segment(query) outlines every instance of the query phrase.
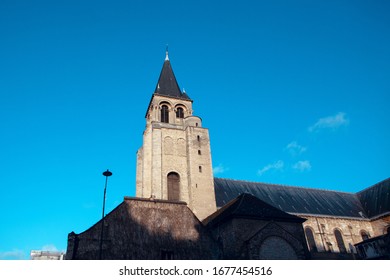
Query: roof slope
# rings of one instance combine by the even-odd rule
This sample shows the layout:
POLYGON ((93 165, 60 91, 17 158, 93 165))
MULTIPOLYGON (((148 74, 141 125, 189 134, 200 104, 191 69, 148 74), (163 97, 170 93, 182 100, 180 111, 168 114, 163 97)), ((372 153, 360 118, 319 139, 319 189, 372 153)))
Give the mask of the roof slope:
POLYGON ((211 215, 202 222, 205 224, 210 225, 219 223, 233 217, 256 219, 269 220, 278 220, 298 222, 302 223, 305 219, 289 214, 278 209, 264 202, 258 198, 252 195, 247 193, 243 193, 231 201, 216 212, 211 215))
POLYGON ((184 92, 181 92, 181 91, 178 84, 172 69, 170 62, 168 58, 166 58, 163 65, 158 82, 156 86, 155 92, 156 94, 170 97, 182 99, 187 100, 191 100, 188 95, 184 92))
POLYGON ((359 212, 366 213, 356 194, 333 191, 277 185, 233 180, 218 178, 214 178, 215 191, 217 207, 221 207, 238 196, 243 193, 249 193, 255 196, 261 200, 285 212, 297 214, 306 214, 343 217, 362 218, 359 212))
POLYGON ((388 215, 390 212, 390 178, 389 178, 357 193, 357 195, 365 211, 366 215, 370 218, 374 218, 382 215, 387 213, 388 215))

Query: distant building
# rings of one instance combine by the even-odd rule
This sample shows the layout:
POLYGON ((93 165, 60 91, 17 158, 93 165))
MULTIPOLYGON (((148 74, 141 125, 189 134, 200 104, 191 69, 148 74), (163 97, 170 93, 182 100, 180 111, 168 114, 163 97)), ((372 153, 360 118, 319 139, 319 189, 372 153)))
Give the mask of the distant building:
POLYGON ((31 250, 30 255, 30 259, 33 260, 64 260, 65 256, 65 253, 63 252, 44 251, 36 250, 31 250))
MULTIPOLYGON (((167 53, 160 76, 146 112, 146 126, 143 136, 143 146, 137 151, 136 198, 127 198, 104 219, 104 232, 103 241, 100 236, 103 224, 101 220, 81 234, 69 233, 66 259, 97 259, 99 255, 99 245, 102 240, 102 259, 333 259, 352 259, 358 257, 354 245, 368 239, 377 237, 388 231, 390 226, 390 178, 356 194, 350 193, 225 179, 213 177, 209 132, 203 127, 201 118, 193 115, 192 101, 186 93, 180 90, 172 69, 167 53)), ((226 117, 220 121, 229 121, 226 117)), ((235 136, 233 127, 231 135, 235 136)))

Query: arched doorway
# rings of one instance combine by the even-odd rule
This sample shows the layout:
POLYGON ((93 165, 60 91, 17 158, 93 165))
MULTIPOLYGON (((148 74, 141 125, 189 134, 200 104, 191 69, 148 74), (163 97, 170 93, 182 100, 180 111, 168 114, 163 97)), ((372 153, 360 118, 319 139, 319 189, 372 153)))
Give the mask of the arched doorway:
POLYGON ((180 175, 174 172, 170 172, 167 177, 168 187, 168 200, 177 201, 181 200, 180 199, 180 175))

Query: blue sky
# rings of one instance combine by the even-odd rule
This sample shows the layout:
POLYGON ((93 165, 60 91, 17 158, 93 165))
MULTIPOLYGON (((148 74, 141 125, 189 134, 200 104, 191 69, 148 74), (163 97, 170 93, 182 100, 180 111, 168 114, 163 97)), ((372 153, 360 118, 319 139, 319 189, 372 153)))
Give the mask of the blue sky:
POLYGON ((1 0, 0 5, 0 129, 0 165, 2 173, 0 203, 2 222, 0 229, 0 259, 28 259, 30 250, 66 250, 67 234, 73 231, 79 233, 87 229, 100 219, 104 182, 102 172, 109 168, 114 174, 109 180, 107 194, 107 211, 111 210, 127 196, 135 196, 135 153, 141 145, 147 106, 156 84, 165 56, 165 48, 168 43, 170 59, 179 84, 194 101, 194 114, 200 116, 210 132, 214 172, 219 177, 354 192, 361 190, 389 177, 390 171, 389 129, 390 79, 390 5, 388 1, 130 1, 37 1, 1 0))

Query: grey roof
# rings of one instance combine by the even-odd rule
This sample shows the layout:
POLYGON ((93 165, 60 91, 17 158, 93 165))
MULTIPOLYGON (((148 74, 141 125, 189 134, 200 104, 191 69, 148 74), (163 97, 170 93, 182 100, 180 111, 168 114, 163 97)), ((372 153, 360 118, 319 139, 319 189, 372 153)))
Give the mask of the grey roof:
POLYGON ((263 201, 252 195, 247 193, 244 193, 232 200, 210 216, 205 219, 203 223, 207 225, 212 225, 217 224, 226 220, 230 218, 247 218, 251 219, 272 220, 279 220, 284 221, 297 222, 301 223, 305 221, 305 219, 289 214, 283 211, 268 204, 263 201))
POLYGON ((263 201, 281 210, 289 213, 328 216, 348 217, 361 219, 362 217, 359 212, 367 215, 356 194, 334 191, 297 187, 242 181, 218 178, 214 178, 215 191, 217 207, 221 207, 238 196, 243 193, 250 193, 263 201))
POLYGON ((191 100, 188 95, 184 92, 181 91, 178 84, 172 69, 169 59, 165 59, 160 75, 158 82, 155 89, 155 93, 159 95, 167 96, 186 100, 191 100))
POLYGON ((357 195, 365 211, 366 215, 370 218, 374 218, 380 216, 384 214, 390 214, 390 178, 387 179, 376 184, 368 188, 357 193, 357 195))

